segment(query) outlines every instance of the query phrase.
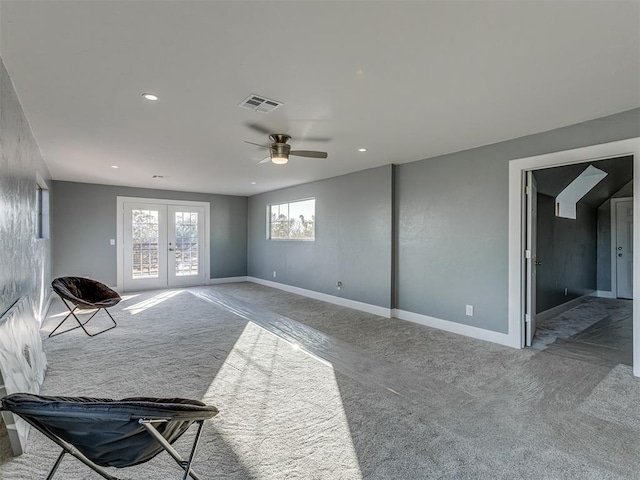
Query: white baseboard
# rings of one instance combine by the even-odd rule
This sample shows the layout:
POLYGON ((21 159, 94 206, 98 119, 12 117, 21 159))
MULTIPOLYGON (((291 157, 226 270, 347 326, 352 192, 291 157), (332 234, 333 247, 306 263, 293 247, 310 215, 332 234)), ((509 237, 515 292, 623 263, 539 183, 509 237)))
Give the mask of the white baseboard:
POLYGON ((245 281, 247 281, 278 289, 303 296, 323 301, 337 305, 346 307, 387 318, 391 318, 391 309, 348 299, 288 285, 271 281, 265 280, 255 277, 248 276, 245 281))
POLYGON ((599 291, 595 292, 595 296, 599 297, 600 298, 617 298, 617 295, 612 291, 607 291, 597 290, 599 291))
POLYGON ((381 316, 387 318, 393 317, 434 328, 515 348, 520 348, 519 341, 515 341, 508 335, 458 323, 402 310, 386 308, 318 292, 254 277, 248 276, 247 281, 263 285, 315 299, 381 316))
POLYGON ((248 281, 247 280, 248 277, 244 276, 236 276, 238 277, 233 277, 215 278, 209 279, 206 281, 206 285, 213 285, 227 283, 235 283, 248 281))
POLYGON ((509 335, 454 322, 398 309, 393 309, 393 317, 403 320, 465 336, 487 341, 514 348, 521 348, 518 340, 509 335))
MULTIPOLYGON (((247 281, 247 277, 243 276, 236 277, 228 277, 207 279, 203 285, 212 285, 228 283, 232 283, 243 282, 247 281)), ((111 288, 115 291, 121 294, 125 293, 122 288, 117 286, 113 286, 109 288, 111 288)), ((134 290, 138 292, 142 291, 155 290, 159 288, 150 288, 152 289, 134 290)), ((179 287, 161 287, 160 290, 168 288, 181 288, 179 287)))
POLYGON ((551 308, 537 314, 536 313, 536 318, 538 322, 543 321, 560 314, 583 303, 591 297, 598 296, 596 290, 580 297, 578 297, 562 304, 551 308))

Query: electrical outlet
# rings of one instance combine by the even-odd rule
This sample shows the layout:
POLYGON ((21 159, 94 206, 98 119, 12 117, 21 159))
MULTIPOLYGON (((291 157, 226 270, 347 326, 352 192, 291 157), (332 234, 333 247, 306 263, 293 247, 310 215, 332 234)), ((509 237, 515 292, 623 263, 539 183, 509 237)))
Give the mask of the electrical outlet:
POLYGON ((341 281, 337 281, 339 282, 336 282, 336 286, 337 290, 341 290, 342 286, 342 282, 341 281))
POLYGON ((564 295, 567 296, 568 294, 568 288, 565 287, 564 291, 564 295))
POLYGON ((466 305, 466 315, 469 316, 473 316, 473 305, 466 305))
POLYGON ((110 239, 110 244, 111 246, 115 246, 116 244, 116 243, 115 239, 110 239))
POLYGON ((276 271, 273 271, 273 278, 276 278, 276 271))

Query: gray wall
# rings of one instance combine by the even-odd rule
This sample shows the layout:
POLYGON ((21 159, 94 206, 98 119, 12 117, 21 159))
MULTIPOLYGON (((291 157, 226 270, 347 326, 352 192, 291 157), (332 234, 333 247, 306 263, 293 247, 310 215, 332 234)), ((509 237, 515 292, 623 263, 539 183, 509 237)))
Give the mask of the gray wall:
POLYGON ((386 307, 390 306, 412 312, 504 333, 508 333, 508 164, 514 159, 631 138, 640 136, 640 108, 554 130, 495 144, 415 162, 380 168, 250 197, 248 220, 248 275, 273 281, 272 272, 277 271, 277 282, 386 307), (267 241, 266 236, 266 208, 268 204, 310 197, 317 197, 318 239, 312 243, 267 241), (342 292, 336 292, 334 283, 340 279, 346 284, 342 292), (466 304, 474 305, 474 317, 465 316, 466 304), (388 255, 392 248, 395 258, 388 255))
POLYGON ((53 247, 53 276, 76 275, 88 276, 110 285, 116 285, 116 246, 109 246, 109 239, 116 239, 116 196, 123 196, 209 202, 211 215, 210 278, 243 276, 247 274, 246 248, 247 242, 247 197, 192 193, 55 181, 54 186, 56 194, 52 203, 52 210, 55 217, 52 227, 52 235, 55 240, 53 247))
POLYGON ((391 304, 392 202, 392 166, 388 165, 347 175, 254 196, 249 198, 248 231, 248 275, 388 308, 391 304), (316 241, 273 241, 266 238, 266 209, 269 204, 291 201, 315 196, 316 202, 316 241), (337 281, 343 281, 343 288, 338 292, 335 286, 337 281), (273 279, 273 271, 277 271, 277 277, 273 279))
POLYGON ((0 314, 4 313, 15 301, 23 296, 27 295, 38 319, 49 293, 50 273, 50 239, 36 239, 36 176, 37 172, 49 184, 50 175, 41 155, 4 64, 0 58, 0 271, 0 314))
MULTIPOLYGON (((611 283, 611 198, 602 204, 598 209, 598 245, 597 290, 606 291, 611 291, 612 286, 611 283)), ((633 181, 632 180, 610 198, 633 197, 633 181)))
POLYGON ((536 292, 536 311, 539 313, 596 290, 597 260, 597 210, 580 202, 577 205, 576 219, 561 218, 555 215, 555 198, 542 194, 538 194, 537 233, 537 257, 541 264, 537 269, 536 292))
POLYGON ((398 308, 405 310, 503 333, 508 332, 508 165, 510 160, 541 154, 636 137, 640 136, 640 108, 587 122, 491 145, 398 166, 397 174, 398 228, 398 308), (465 304, 474 304, 474 317, 465 317, 465 304))

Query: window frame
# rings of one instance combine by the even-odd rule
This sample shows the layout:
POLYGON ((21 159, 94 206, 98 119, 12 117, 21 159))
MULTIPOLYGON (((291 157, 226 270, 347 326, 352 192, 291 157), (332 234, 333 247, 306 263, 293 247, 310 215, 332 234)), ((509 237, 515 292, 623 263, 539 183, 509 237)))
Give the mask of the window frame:
POLYGON ((50 238, 50 201, 49 188, 43 178, 38 174, 36 174, 36 182, 35 215, 35 238, 38 240, 46 240, 50 238))
MULTIPOLYGON (((314 242, 316 239, 316 210, 315 208, 316 196, 288 201, 281 201, 267 204, 266 209, 266 239, 272 241, 284 241, 286 242, 291 241, 314 242), (290 236, 291 233, 289 229, 289 236, 286 238, 273 238, 271 235, 272 220, 271 219, 271 209, 275 206, 287 205, 288 208, 287 219, 286 223, 288 224, 290 219, 289 220, 290 205, 296 203, 309 201, 314 200, 313 217, 313 238, 294 238, 290 236)), ((284 223, 284 221, 280 221, 280 223, 284 223)))

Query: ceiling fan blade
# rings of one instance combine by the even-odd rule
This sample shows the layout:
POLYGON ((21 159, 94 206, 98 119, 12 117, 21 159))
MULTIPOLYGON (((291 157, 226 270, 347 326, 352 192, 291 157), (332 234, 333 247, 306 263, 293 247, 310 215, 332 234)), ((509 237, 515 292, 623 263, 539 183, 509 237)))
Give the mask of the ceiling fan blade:
POLYGON ((328 142, 332 141, 332 139, 328 137, 301 137, 297 139, 300 141, 319 142, 328 142))
POLYGON ((267 163, 271 161, 271 157, 269 157, 271 156, 267 157, 259 162, 257 163, 262 164, 267 163))
POLYGON ((316 151, 298 150, 293 150, 289 152, 289 155, 299 156, 301 157, 322 158, 327 158, 328 154, 325 152, 316 151))
POLYGON ((263 148, 269 149, 271 147, 260 144, 248 141, 244 141, 244 143, 250 144, 263 148))
POLYGON ((269 135, 274 132, 271 131, 271 130, 256 123, 245 123, 246 126, 251 129, 255 131, 264 135, 269 135))

